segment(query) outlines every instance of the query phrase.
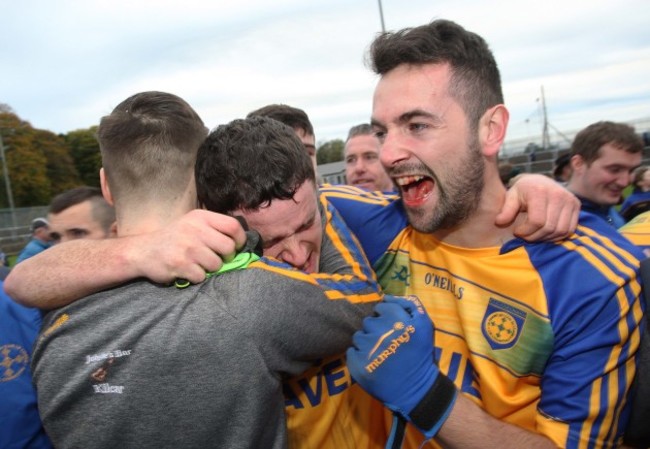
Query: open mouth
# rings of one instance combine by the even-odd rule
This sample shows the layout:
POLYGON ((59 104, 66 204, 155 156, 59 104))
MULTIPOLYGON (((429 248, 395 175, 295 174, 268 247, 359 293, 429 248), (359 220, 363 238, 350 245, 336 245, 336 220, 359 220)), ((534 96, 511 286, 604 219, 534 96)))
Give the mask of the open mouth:
POLYGON ((401 192, 401 194, 404 204, 408 206, 420 206, 429 197, 434 188, 435 184, 432 178, 424 176, 402 176, 404 177, 395 178, 394 180, 401 192))

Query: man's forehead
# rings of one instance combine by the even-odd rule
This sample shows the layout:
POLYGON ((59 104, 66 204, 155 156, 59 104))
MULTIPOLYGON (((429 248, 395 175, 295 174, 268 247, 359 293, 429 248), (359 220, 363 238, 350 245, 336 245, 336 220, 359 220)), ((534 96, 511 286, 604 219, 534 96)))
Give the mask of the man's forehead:
POLYGON ((355 152, 378 152, 380 144, 378 139, 373 135, 364 134, 355 136, 349 139, 344 149, 346 154, 352 151, 355 152))
POLYGON ((316 221, 318 221, 318 207, 312 207, 309 203, 289 205, 290 199, 289 202, 284 201, 281 208, 280 202, 276 201, 276 206, 271 205, 263 210, 259 210, 254 213, 245 217, 250 227, 258 231, 265 242, 280 241, 294 234, 304 228, 310 227, 316 221))
POLYGON ((598 161, 602 164, 608 165, 608 164, 623 160, 628 161, 640 161, 642 158, 642 153, 630 153, 624 149, 610 143, 609 143, 602 146, 598 152, 598 156, 595 161, 598 161))
POLYGON ((398 119, 404 114, 408 114, 415 110, 434 112, 436 111, 428 111, 432 108, 449 107, 449 103, 454 101, 450 95, 448 89, 451 76, 450 67, 447 63, 414 65, 402 64, 382 76, 375 87, 373 98, 371 124, 375 126, 382 126, 386 120, 398 119))
POLYGON ((285 225, 297 217, 313 217, 318 210, 317 204, 318 200, 317 191, 315 185, 311 180, 307 180, 297 189, 293 198, 287 199, 274 199, 268 204, 255 210, 238 210, 236 214, 243 215, 250 224, 254 223, 260 226, 268 227, 285 225))
POLYGON ((49 220, 54 222, 61 221, 89 221, 93 219, 92 214, 92 205, 90 201, 84 201, 79 203, 72 205, 57 213, 49 213, 48 216, 49 220))

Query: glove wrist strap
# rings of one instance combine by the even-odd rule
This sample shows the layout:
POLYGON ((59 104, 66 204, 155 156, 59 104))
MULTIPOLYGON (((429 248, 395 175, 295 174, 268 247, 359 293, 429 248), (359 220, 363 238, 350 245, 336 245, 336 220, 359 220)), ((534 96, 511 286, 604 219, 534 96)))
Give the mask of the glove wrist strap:
POLYGON ((409 414, 409 419, 426 437, 431 438, 435 436, 447 418, 452 408, 457 396, 457 390, 454 384, 447 376, 440 374, 432 386, 423 398, 409 414))

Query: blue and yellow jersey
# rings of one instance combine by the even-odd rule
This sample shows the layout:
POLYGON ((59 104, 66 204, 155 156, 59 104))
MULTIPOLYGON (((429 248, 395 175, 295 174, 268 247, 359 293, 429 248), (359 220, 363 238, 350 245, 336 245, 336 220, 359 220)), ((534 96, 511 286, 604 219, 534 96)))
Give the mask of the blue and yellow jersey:
MULTIPOLYGON (((384 448, 387 433, 383 425, 384 407, 362 390, 358 385, 353 383, 345 362, 345 354, 339 354, 318 362, 311 369, 299 376, 285 380, 283 387, 290 449, 359 449, 384 448)), ((325 199, 321 197, 324 230, 323 247, 321 251, 321 273, 303 276, 323 287, 329 299, 344 299, 354 302, 376 301, 379 288, 375 274, 366 259, 359 243, 337 212, 325 199)))
POLYGON ((363 249, 354 235, 338 213, 324 198, 320 198, 320 209, 323 228, 323 240, 320 257, 320 266, 321 272, 307 274, 294 268, 283 262, 265 256, 258 261, 251 263, 247 266, 275 272, 319 286, 330 300, 340 300, 344 299, 354 303, 376 302, 382 299, 383 295, 375 274, 364 254, 363 249))
POLYGON ((289 439, 289 449, 380 449, 384 448, 388 433, 384 424, 385 412, 382 404, 363 391, 359 385, 353 382, 345 362, 345 353, 324 360, 302 375, 284 382, 285 408, 289 439))
POLYGON ((388 194, 375 191, 371 192, 353 186, 328 186, 320 189, 321 196, 326 198, 339 210, 339 203, 343 208, 340 212, 346 224, 353 232, 361 244, 368 260, 374 266, 398 233, 408 225, 407 217, 397 194, 388 194))
MULTIPOLYGON (((516 239, 501 247, 473 249, 451 246, 406 225, 398 232, 382 227, 381 223, 404 221, 397 199, 370 205, 366 196, 356 200, 351 192, 330 192, 327 196, 344 218, 376 209, 350 225, 360 236, 360 241, 375 251, 384 244, 384 254, 373 263, 385 293, 419 296, 434 323, 436 356, 442 372, 452 379, 460 390, 496 418, 545 435, 561 447, 610 447, 619 441, 628 418, 627 395, 635 373, 635 358, 643 325, 643 309, 639 297, 641 287, 637 275, 641 252, 598 217, 582 213, 577 231, 565 241, 532 244, 516 239), (378 221, 378 210, 384 210, 385 217, 378 221)), ((407 447, 419 447, 423 438, 411 429, 407 447)))
POLYGON ((645 250, 650 251, 650 210, 637 216, 619 229, 621 233, 636 245, 645 250))

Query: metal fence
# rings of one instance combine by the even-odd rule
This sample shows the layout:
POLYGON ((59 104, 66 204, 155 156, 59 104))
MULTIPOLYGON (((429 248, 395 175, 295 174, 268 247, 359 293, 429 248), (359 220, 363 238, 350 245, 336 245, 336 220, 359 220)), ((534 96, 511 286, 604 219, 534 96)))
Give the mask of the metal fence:
MULTIPOLYGON (((500 150, 501 157, 509 157, 527 153, 527 147, 531 144, 541 145, 542 139, 542 135, 535 135, 526 137, 509 139, 507 138, 500 150)), ((560 151, 569 149, 575 136, 581 129, 575 129, 566 131, 551 133, 549 137, 550 139, 550 148, 556 151, 560 151)), ((643 118, 639 119, 624 121, 634 128, 637 133, 647 138, 650 132, 650 118, 643 118)))
POLYGON ((6 254, 11 255, 19 253, 31 237, 30 226, 31 222, 34 218, 47 216, 48 206, 41 206, 37 207, 33 207, 9 209, 0 209, 0 250, 6 254))

